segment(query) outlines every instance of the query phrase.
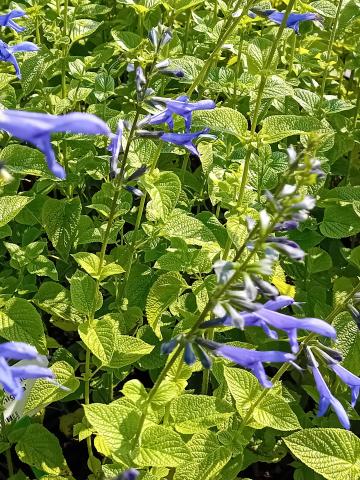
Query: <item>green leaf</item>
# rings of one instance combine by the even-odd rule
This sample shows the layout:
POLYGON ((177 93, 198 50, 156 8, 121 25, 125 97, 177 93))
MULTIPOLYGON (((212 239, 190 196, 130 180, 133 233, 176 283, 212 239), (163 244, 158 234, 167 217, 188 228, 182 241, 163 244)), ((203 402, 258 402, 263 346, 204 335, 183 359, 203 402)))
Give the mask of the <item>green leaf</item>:
POLYGON ((232 406, 225 401, 217 398, 203 395, 195 395, 185 394, 175 399, 170 406, 170 414, 176 430, 180 433, 187 434, 197 433, 205 431, 211 427, 220 425, 230 417, 234 412, 232 406))
POLYGON ((266 395, 258 403, 258 398, 261 394, 262 390, 255 376, 245 370, 225 367, 224 372, 227 385, 236 403, 236 407, 241 417, 245 417, 252 404, 256 402, 257 404, 254 409, 252 418, 250 424, 251 427, 256 428, 270 427, 278 430, 287 431, 295 430, 301 428, 298 419, 286 401, 280 396, 268 391, 266 395))
POLYGON ((36 53, 28 54, 26 60, 22 63, 21 68, 22 78, 21 82, 23 95, 26 96, 30 94, 36 87, 38 83, 44 76, 46 71, 56 59, 53 59, 52 56, 47 53, 38 52, 36 53))
POLYGON ((116 325, 115 321, 108 317, 105 317, 104 319, 91 322, 86 322, 80 325, 78 330, 81 339, 90 351, 101 361, 103 365, 109 365, 113 355, 115 347, 115 337, 116 325))
POLYGON ((45 176, 55 178, 48 169, 44 155, 37 149, 22 145, 12 144, 5 147, 1 152, 0 159, 6 163, 6 167, 11 173, 24 175, 45 176))
POLYGON ((181 237, 185 242, 189 244, 202 246, 206 245, 210 242, 216 242, 216 238, 209 228, 204 225, 200 220, 187 214, 183 211, 179 209, 175 209, 168 219, 166 223, 161 230, 160 234, 168 238, 177 237, 181 237))
POLYGON ((118 329, 115 329, 115 343, 114 352, 110 363, 110 367, 115 368, 121 368, 127 365, 134 364, 139 358, 152 352, 154 346, 149 344, 138 338, 130 336, 125 335, 121 335, 118 333, 118 329))
POLYGON ((47 276, 56 281, 58 280, 58 274, 55 266, 53 262, 44 255, 39 255, 38 257, 27 264, 27 269, 29 273, 34 274, 40 276, 47 276))
POLYGON ((12 196, 4 196, 0 197, 0 227, 1 227, 7 224, 32 200, 32 198, 18 195, 12 196))
POLYGON ((161 324, 160 320, 163 312, 173 303, 174 303, 187 286, 186 282, 183 279, 180 274, 174 272, 170 272, 164 274, 157 278, 157 279, 153 284, 148 295, 146 303, 146 313, 148 322, 151 327, 158 338, 162 339, 161 328, 161 324))
POLYGON ((315 428, 313 429, 306 429, 295 433, 283 439, 290 451, 306 465, 321 475, 328 480, 357 480, 360 476, 360 441, 358 437, 351 432, 340 429, 332 428, 315 428))
POLYGON ((303 134, 309 132, 318 131, 324 128, 320 121, 314 117, 290 115, 278 115, 274 116, 270 116, 264 119, 261 130, 259 135, 265 143, 274 143, 290 136, 303 134))
POLYGON ((226 107, 220 107, 213 110, 194 111, 193 118, 194 125, 201 127, 207 127, 216 132, 230 134, 242 140, 248 128, 248 123, 245 117, 239 111, 226 107))
MULTIPOLYGON (((219 443, 217 436, 214 432, 209 431, 193 435, 191 439, 187 444, 191 452, 193 459, 191 463, 187 462, 180 465, 176 470, 174 480, 213 480, 216 476, 231 458, 232 452, 230 448, 219 443)), ((224 480, 229 477, 223 477, 224 480)))
POLYGON ((37 293, 33 299, 33 302, 40 308, 50 314, 60 318, 75 325, 83 322, 83 318, 77 310, 72 306, 70 292, 59 284, 54 282, 44 282, 40 287, 37 293))
POLYGON ((340 351, 343 357, 342 365, 356 375, 360 375, 360 332, 358 326, 352 317, 350 313, 345 311, 336 316, 334 320, 333 325, 337 333, 336 348, 340 351))
POLYGON ((94 33, 101 24, 103 22, 98 22, 93 20, 80 18, 82 19, 76 19, 76 20, 71 31, 70 38, 72 43, 76 42, 82 38, 87 37, 94 33))
POLYGON ((95 432, 103 438, 110 452, 115 452, 123 447, 125 442, 131 438, 136 432, 141 413, 134 407, 128 404, 117 402, 113 402, 108 405, 105 404, 93 403, 89 405, 84 405, 85 416, 87 420, 93 428, 95 432))
POLYGON ((325 209, 323 221, 320 225, 320 230, 323 235, 330 238, 340 238, 352 236, 358 234, 360 231, 360 217, 355 212, 352 205, 333 205, 326 208, 325 209))
POLYGON ((157 170, 150 175, 145 176, 145 187, 151 199, 147 204, 146 211, 147 218, 152 221, 159 221, 157 220, 165 221, 167 217, 171 214, 177 203, 181 192, 181 182, 177 175, 171 172, 161 172, 157 170))
POLYGON ((134 451, 135 463, 140 466, 171 467, 175 467, 185 462, 191 461, 191 452, 179 434, 164 426, 157 425, 146 428, 143 432, 140 439, 140 446, 134 451))
POLYGON ((79 198, 75 198, 70 200, 65 199, 61 200, 50 198, 44 203, 42 214, 43 226, 50 240, 55 248, 64 259, 67 259, 70 251, 76 239, 81 211, 81 204, 79 198))
MULTIPOLYGON (((263 38, 257 38, 249 43, 247 52, 248 70, 251 75, 261 74, 264 69, 265 68, 272 44, 272 42, 267 39, 263 38)), ((276 51, 272 59, 270 67, 270 71, 275 70, 278 63, 279 57, 278 53, 276 51)))
POLYGON ((120 30, 116 28, 111 30, 111 34, 114 39, 121 48, 125 51, 129 51, 137 48, 140 44, 143 38, 137 34, 132 32, 123 31, 120 26, 120 30))
POLYGON ((91 276, 96 279, 102 280, 109 276, 119 274, 124 272, 124 269, 119 265, 114 262, 110 263, 106 263, 106 260, 103 264, 102 269, 99 276, 100 258, 96 255, 92 253, 86 252, 79 252, 72 255, 78 264, 91 276))
POLYGON ((328 270, 332 267, 332 260, 330 255, 324 250, 318 247, 308 249, 308 254, 306 258, 308 270, 310 274, 314 274, 320 272, 328 270))
POLYGON ((6 302, 4 306, 0 311, 0 335, 4 338, 10 341, 14 341, 25 342, 30 344, 37 348, 40 353, 47 353, 45 335, 42 321, 40 316, 34 306, 30 304, 27 300, 19 298, 12 298, 6 302))
POLYGON ((44 472, 51 474, 58 475, 62 473, 70 473, 61 449, 58 439, 43 426, 39 424, 33 424, 26 428, 25 432, 20 438, 15 448, 18 456, 21 461, 44 472))
POLYGON ((114 94, 115 84, 113 77, 103 72, 102 72, 97 75, 95 79, 95 83, 94 92, 95 96, 99 102, 103 102, 112 95, 114 94))
POLYGON ((310 6, 323 16, 326 17, 334 18, 336 15, 336 5, 335 5, 331 2, 327 0, 318 0, 311 3, 310 6))
POLYGON ((56 381, 66 389, 63 389, 43 379, 36 380, 30 392, 25 405, 24 414, 28 414, 31 412, 36 411, 47 406, 49 404, 60 400, 67 396, 78 388, 80 383, 78 379, 75 376, 74 370, 71 365, 64 361, 57 361, 49 368, 54 372, 56 381))
POLYGON ((70 291, 72 304, 78 311, 90 317, 93 313, 101 308, 103 300, 101 293, 98 291, 95 280, 85 273, 77 270, 70 280, 70 291))

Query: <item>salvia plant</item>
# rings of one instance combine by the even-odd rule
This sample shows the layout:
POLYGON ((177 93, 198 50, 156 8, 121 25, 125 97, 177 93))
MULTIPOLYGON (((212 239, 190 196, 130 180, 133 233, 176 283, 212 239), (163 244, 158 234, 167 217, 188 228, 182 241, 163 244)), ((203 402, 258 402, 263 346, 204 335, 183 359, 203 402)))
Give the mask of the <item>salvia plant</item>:
POLYGON ((360 128, 360 0, 270 1, 240 0, 25 0, 0 4, 0 250, 0 290, 1 478, 57 480, 233 480, 237 479, 356 480, 360 478, 359 406, 360 382, 360 128))

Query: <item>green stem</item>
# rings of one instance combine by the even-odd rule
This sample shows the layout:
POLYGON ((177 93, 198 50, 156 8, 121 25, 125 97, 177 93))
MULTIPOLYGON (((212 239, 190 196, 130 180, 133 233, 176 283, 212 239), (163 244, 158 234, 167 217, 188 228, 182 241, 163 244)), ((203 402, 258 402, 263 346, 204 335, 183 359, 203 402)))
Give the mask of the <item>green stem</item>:
POLYGON ((41 43, 41 38, 40 33, 39 22, 38 11, 35 18, 35 26, 36 38, 36 42, 39 46, 41 43))
POLYGON ((320 91, 320 104, 321 104, 324 96, 326 83, 329 72, 330 66, 330 60, 332 52, 333 45, 336 37, 338 25, 339 18, 342 8, 343 0, 339 0, 337 7, 336 15, 332 25, 330 39, 328 45, 326 56, 326 61, 325 59, 326 64, 323 75, 320 91))
POLYGON ((298 39, 298 35, 295 34, 295 31, 292 36, 292 41, 291 45, 290 56, 288 66, 288 75, 290 76, 292 72, 293 68, 295 55, 298 39))
POLYGON ((214 26, 215 25, 217 21, 218 11, 218 0, 215 0, 214 3, 213 18, 212 22, 214 26))
MULTIPOLYGON (((203 370, 202 386, 201 391, 202 396, 203 395, 207 395, 208 393, 209 384, 210 378, 210 368, 207 368, 203 370)), ((214 330, 215 329, 211 328, 206 332, 205 337, 209 340, 213 340, 214 338, 214 330)))
POLYGON ((58 17, 60 14, 60 0, 56 0, 56 10, 58 17))
MULTIPOLYGON (((187 95, 190 96, 201 83, 203 83, 212 65, 214 60, 218 54, 226 40, 232 33, 236 28, 241 20, 246 14, 249 7, 254 0, 249 0, 243 10, 241 14, 238 18, 233 18, 231 15, 225 23, 223 30, 223 32, 220 36, 218 41, 214 49, 206 61, 200 72, 194 80, 192 84, 187 91, 187 95)), ((234 12, 236 12, 240 6, 243 0, 239 0, 235 5, 234 12)))
MULTIPOLYGON (((10 448, 9 448, 4 451, 5 455, 7 464, 8 476, 10 477, 15 474, 14 473, 14 468, 12 459, 11 450, 10 448)), ((2 411, 0 417, 1 429, 3 433, 4 435, 6 426, 5 422, 4 411, 2 411)))
MULTIPOLYGON (((66 43, 63 47, 62 76, 61 82, 62 98, 66 98, 66 61, 68 54, 68 46, 66 43)), ((63 36, 67 38, 68 22, 68 0, 64 0, 63 21, 63 36)))
MULTIPOLYGON (((272 63, 286 25, 287 20, 294 6, 295 0, 290 0, 287 6, 281 25, 279 26, 277 34, 268 55, 263 69, 261 73, 260 83, 258 89, 255 106, 251 121, 250 139, 244 162, 243 172, 242 177, 239 194, 235 209, 237 210, 241 207, 244 197, 245 189, 247 184, 250 167, 251 156, 255 149, 254 143, 256 135, 256 131, 261 105, 262 98, 271 64, 272 63)), ((225 260, 227 259, 232 245, 232 241, 229 235, 225 248, 223 258, 225 260)))
POLYGON ((241 65, 242 67, 241 61, 241 57, 243 45, 244 37, 244 30, 242 30, 240 34, 240 38, 238 46, 237 61, 236 65, 234 82, 233 89, 233 95, 232 102, 233 108, 235 108, 237 101, 237 87, 238 79, 240 75, 241 71, 241 65))
MULTIPOLYGON (((90 385, 91 373, 90 366, 91 354, 90 349, 86 348, 85 366, 84 379, 84 405, 90 405, 90 385)), ((92 449, 92 443, 91 436, 86 438, 88 456, 93 474, 96 475, 96 466, 93 462, 94 457, 92 449)))
POLYGON ((187 13, 185 28, 184 40, 183 47, 183 54, 186 55, 187 53, 187 49, 189 38, 190 25, 191 21, 191 16, 192 12, 190 8, 187 13))

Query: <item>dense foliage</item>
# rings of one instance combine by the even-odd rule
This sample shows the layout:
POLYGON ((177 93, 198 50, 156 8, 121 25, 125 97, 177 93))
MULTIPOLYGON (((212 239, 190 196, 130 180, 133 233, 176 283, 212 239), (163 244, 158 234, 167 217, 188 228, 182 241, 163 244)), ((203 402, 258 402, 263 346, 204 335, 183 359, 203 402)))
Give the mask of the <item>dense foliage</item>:
POLYGON ((360 243, 360 129, 360 4, 358 0, 273 1, 237 0, 28 0, 2 5, 0 16, 0 255, 0 382, 3 387, 0 443, 2 478, 22 479, 221 480, 276 478, 302 480, 357 480, 360 476, 359 416, 356 404, 360 391, 360 243))

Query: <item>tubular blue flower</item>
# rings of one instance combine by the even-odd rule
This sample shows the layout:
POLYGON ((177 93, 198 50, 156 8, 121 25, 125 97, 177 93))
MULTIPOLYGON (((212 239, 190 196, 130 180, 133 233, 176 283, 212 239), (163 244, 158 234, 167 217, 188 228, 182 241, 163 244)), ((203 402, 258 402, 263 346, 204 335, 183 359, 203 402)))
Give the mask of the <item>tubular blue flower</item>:
POLYGON ((140 473, 139 471, 133 468, 130 468, 118 476, 116 480, 136 480, 138 477, 140 473))
POLYGON ((313 318, 302 318, 298 319, 289 315, 283 314, 276 311, 294 303, 294 299, 286 296, 279 296, 274 300, 270 300, 264 304, 261 308, 251 312, 236 312, 236 315, 231 315, 229 311, 221 318, 205 323, 201 326, 206 327, 217 325, 239 327, 239 316, 241 319, 244 327, 261 327, 270 338, 277 339, 278 335, 271 327, 284 331, 288 336, 292 352, 296 354, 299 350, 297 338, 297 330, 307 330, 334 339, 336 338, 336 331, 331 325, 319 319, 313 318))
POLYGON ((25 343, 19 342, 7 342, 0 345, 0 382, 6 392, 12 395, 17 399, 21 398, 23 394, 23 389, 20 382, 25 379, 36 378, 45 378, 51 381, 54 377, 53 372, 49 369, 37 365, 9 366, 6 360, 39 360, 40 358, 35 348, 25 343))
POLYGON ((276 224, 274 228, 274 231, 287 231, 297 229, 300 223, 294 220, 289 220, 281 223, 276 224))
POLYGON ((184 355, 184 359, 185 363, 189 365, 189 366, 193 365, 196 361, 196 356, 195 354, 192 346, 191 343, 187 342, 185 345, 184 355))
POLYGON ((193 142, 194 140, 198 138, 202 135, 206 135, 211 130, 208 128, 194 133, 176 134, 178 133, 163 133, 159 138, 164 141, 183 147, 190 151, 190 153, 198 157, 200 156, 198 151, 193 142))
POLYGON ((78 113, 76 112, 59 116, 34 112, 21 111, 15 110, 5 110, 0 112, 0 129, 5 130, 10 134, 24 141, 31 143, 44 153, 49 168, 52 173, 59 178, 64 179, 66 176, 65 170, 56 160, 55 154, 51 145, 51 134, 57 132, 65 132, 77 134, 102 135, 109 136, 111 132, 107 124, 94 115, 85 113, 78 113))
POLYGON ((291 354, 278 351, 262 351, 248 350, 243 348, 226 345, 211 341, 202 339, 201 344, 210 349, 217 355, 227 359, 239 365, 252 371, 252 372, 258 379, 262 386, 269 388, 273 385, 268 379, 266 375, 263 363, 272 362, 281 363, 295 360, 295 356, 291 354))
POLYGON ((355 375, 346 369, 338 363, 330 363, 329 366, 343 382, 349 386, 351 390, 351 401, 352 407, 355 407, 358 397, 360 393, 360 378, 355 375))
POLYGON ((292 241, 285 237, 268 237, 266 240, 267 244, 271 246, 271 247, 288 256, 292 259, 296 261, 300 261, 304 259, 305 253, 296 242, 292 241))
POLYGON ((135 78, 136 88, 138 95, 142 92, 143 88, 146 84, 146 79, 143 70, 141 66, 138 66, 136 69, 135 78))
POLYGON ((346 429, 350 429, 350 422, 346 412, 344 408, 340 402, 332 395, 328 387, 317 366, 314 364, 310 367, 314 377, 316 387, 320 395, 318 417, 324 416, 327 411, 330 405, 331 405, 337 416, 340 422, 346 429))
POLYGON ((110 177, 115 178, 119 172, 118 165, 118 160, 119 156, 123 149, 122 146, 122 138, 123 134, 124 124, 122 120, 118 121, 118 126, 116 134, 112 136, 112 139, 108 149, 112 154, 110 164, 110 177))
POLYGON ((186 96, 181 96, 174 100, 158 97, 153 97, 152 101, 156 103, 164 104, 168 112, 172 114, 176 114, 181 116, 184 118, 185 124, 186 132, 190 132, 192 117, 192 112, 198 110, 207 110, 214 109, 216 106, 215 102, 211 100, 202 100, 198 102, 189 102, 189 98, 186 96))
POLYGON ((171 41, 173 37, 172 33, 170 29, 166 29, 163 33, 159 43, 159 49, 160 49, 166 45, 167 43, 171 41))
POLYGON ((33 43, 25 41, 13 46, 10 46, 4 42, 0 40, 0 60, 11 63, 14 66, 17 77, 21 80, 21 74, 19 66, 16 58, 14 53, 18 52, 33 51, 38 51, 39 47, 33 43))
MULTIPOLYGON (((286 27, 294 30, 296 34, 299 34, 299 27, 301 22, 306 21, 321 21, 321 16, 315 13, 307 12, 303 14, 299 13, 290 13, 287 19, 286 23, 286 27)), ((270 10, 258 10, 252 9, 255 11, 250 13, 251 18, 254 18, 254 14, 255 15, 267 18, 273 22, 279 25, 282 23, 285 13, 286 12, 280 12, 274 9, 270 10)))
POLYGON ((25 27, 22 27, 17 24, 13 19, 15 18, 19 18, 25 16, 26 16, 26 14, 23 10, 17 9, 3 15, 0 15, 0 26, 7 27, 11 28, 18 33, 19 33, 25 30, 25 27))

